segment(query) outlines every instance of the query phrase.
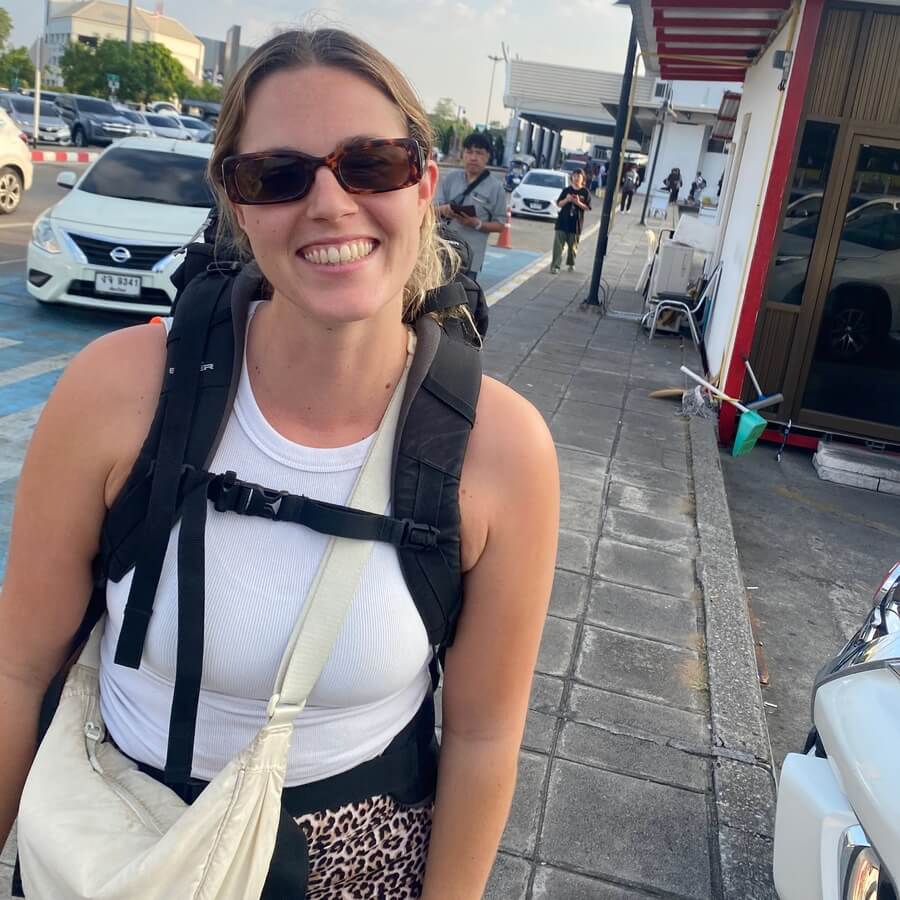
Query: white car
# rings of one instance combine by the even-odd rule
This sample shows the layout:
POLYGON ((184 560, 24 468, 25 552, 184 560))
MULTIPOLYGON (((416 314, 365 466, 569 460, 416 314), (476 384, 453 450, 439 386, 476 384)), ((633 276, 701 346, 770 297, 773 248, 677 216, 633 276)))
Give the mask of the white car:
POLYGON ((33 176, 33 168, 30 149, 26 143, 21 132, 5 111, 0 110, 0 214, 10 214, 18 208, 24 192, 30 189, 33 176))
POLYGON ((191 141, 193 137, 176 116, 165 113, 155 113, 149 112, 143 114, 145 120, 156 136, 167 139, 191 141))
POLYGON ((73 172, 61 172, 56 183, 72 191, 36 220, 27 253, 27 289, 37 301, 148 315, 167 315, 176 292, 170 277, 181 261, 176 251, 191 240, 202 226, 214 201, 205 175, 212 144, 133 137, 122 139, 104 151, 79 179, 73 172))
POLYGON ((562 190, 569 185, 568 174, 562 171, 538 168, 529 170, 516 188, 512 191, 512 214, 534 216, 555 220, 559 213, 557 201, 562 190))

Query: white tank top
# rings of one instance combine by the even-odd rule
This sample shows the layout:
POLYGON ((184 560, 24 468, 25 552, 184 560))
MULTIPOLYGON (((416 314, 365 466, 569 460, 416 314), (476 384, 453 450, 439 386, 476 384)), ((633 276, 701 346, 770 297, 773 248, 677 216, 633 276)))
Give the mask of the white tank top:
MULTIPOLYGON (((205 642, 192 771, 193 777, 210 781, 255 735, 265 721, 265 712, 286 643, 306 597, 329 538, 296 524, 216 512, 210 504, 206 527, 206 570, 205 642)), ((432 654, 425 629, 406 585, 394 546, 376 542, 332 652, 295 726, 285 780, 286 787, 312 782, 346 771, 380 754, 413 717, 431 686, 428 665, 432 654)), ((133 572, 107 587, 108 620, 102 644, 100 678, 102 715, 113 738, 126 755, 156 768, 164 768, 176 661, 177 619, 177 545, 179 525, 172 530, 139 670, 116 665, 113 661, 133 572)), ((234 470, 240 479, 338 504, 346 503, 374 435, 344 448, 309 448, 287 440, 272 428, 257 406, 244 363, 234 406, 209 471, 217 473, 234 470)))

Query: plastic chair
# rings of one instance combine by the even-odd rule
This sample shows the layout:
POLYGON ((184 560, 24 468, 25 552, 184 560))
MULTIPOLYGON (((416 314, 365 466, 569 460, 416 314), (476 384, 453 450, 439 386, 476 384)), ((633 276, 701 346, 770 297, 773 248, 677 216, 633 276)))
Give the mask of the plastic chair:
POLYGON ((722 272, 722 266, 721 261, 715 268, 696 298, 689 294, 671 293, 661 293, 657 295, 655 307, 648 315, 650 319, 650 327, 649 340, 653 339, 661 312, 670 310, 681 313, 686 317, 695 344, 700 350, 701 340, 696 315, 703 310, 705 304, 711 305, 715 300, 722 272))

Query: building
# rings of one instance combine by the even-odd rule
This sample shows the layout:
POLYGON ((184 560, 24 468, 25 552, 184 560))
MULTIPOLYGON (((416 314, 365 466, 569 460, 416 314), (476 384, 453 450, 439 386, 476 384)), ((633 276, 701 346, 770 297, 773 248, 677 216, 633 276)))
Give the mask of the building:
MULTIPOLYGON (((648 71, 671 81, 740 83, 740 100, 733 90, 724 95, 718 130, 731 136, 716 224, 716 250, 708 264, 722 263, 722 278, 704 335, 711 376, 731 395, 755 396, 746 376, 745 359, 750 359, 765 393, 783 393, 783 403, 765 412, 775 437, 788 429, 793 443, 812 447, 823 434, 900 446, 900 81, 900 1, 835 0, 624 0, 632 9, 639 43, 648 71)), ((722 440, 733 438, 737 414, 726 404, 719 417, 722 440)))
MULTIPOLYGON (((61 84, 59 64, 66 47, 71 41, 93 44, 105 39, 126 40, 128 11, 127 5, 109 0, 86 0, 72 3, 52 2, 45 37, 47 66, 46 79, 48 87, 61 84)), ((162 13, 162 2, 156 8, 153 12, 134 6, 132 13, 132 40, 136 42, 151 41, 164 45, 183 66, 192 83, 200 83, 202 79, 204 44, 177 20, 162 13)))
POLYGON ((240 45, 240 26, 235 25, 230 28, 224 41, 202 37, 197 38, 202 42, 204 49, 202 72, 204 82, 221 86, 227 83, 253 51, 253 47, 240 45))

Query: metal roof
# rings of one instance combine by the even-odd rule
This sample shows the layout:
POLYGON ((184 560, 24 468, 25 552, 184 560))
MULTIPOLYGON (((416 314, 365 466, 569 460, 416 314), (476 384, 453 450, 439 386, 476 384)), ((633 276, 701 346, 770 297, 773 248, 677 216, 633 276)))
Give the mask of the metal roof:
POLYGON ((646 70, 668 80, 686 80, 743 82, 747 69, 756 62, 786 21, 791 9, 792 0, 618 0, 619 4, 631 6, 646 70))

